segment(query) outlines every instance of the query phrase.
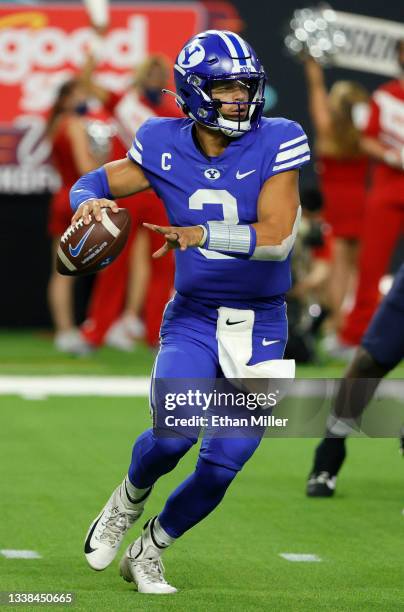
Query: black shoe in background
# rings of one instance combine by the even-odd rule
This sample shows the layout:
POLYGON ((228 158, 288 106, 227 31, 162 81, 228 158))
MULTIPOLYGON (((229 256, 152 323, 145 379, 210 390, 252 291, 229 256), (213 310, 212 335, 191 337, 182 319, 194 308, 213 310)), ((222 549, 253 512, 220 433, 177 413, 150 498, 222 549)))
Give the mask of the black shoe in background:
POLYGON ((325 437, 317 447, 315 452, 314 463, 307 482, 306 493, 308 497, 331 497, 335 494, 336 480, 337 475, 341 468, 346 456, 345 438, 341 437, 325 437))

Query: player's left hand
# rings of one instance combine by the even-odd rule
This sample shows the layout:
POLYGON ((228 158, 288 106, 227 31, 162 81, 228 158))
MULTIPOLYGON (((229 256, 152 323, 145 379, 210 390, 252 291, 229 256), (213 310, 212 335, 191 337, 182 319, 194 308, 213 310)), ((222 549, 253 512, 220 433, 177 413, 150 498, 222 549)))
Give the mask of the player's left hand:
POLYGON ((164 236, 166 242, 162 247, 152 254, 152 258, 158 258, 164 256, 172 249, 179 249, 183 251, 190 247, 198 247, 203 237, 203 232, 202 228, 198 226, 180 227, 171 226, 169 227, 160 226, 148 223, 143 223, 143 226, 164 236))

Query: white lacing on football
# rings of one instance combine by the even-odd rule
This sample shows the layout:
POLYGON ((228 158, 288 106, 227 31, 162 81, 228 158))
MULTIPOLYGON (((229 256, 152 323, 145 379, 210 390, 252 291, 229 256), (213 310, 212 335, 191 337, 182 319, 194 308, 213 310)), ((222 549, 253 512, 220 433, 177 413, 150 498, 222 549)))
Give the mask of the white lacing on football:
MULTIPOLYGON (((79 229, 83 226, 84 222, 83 218, 81 218, 74 224, 70 225, 64 233, 61 238, 61 242, 64 243, 73 235, 75 231, 79 229)), ((90 222, 91 220, 91 215, 90 217, 90 222)))

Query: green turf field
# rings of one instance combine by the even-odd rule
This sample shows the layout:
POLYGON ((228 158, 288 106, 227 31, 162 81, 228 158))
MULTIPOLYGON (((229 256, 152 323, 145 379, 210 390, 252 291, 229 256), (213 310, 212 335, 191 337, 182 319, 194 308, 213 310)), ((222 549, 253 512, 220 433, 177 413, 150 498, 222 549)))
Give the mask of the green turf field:
MULTIPOLYGON (((89 611, 175 610, 181 612, 214 612, 266 610, 288 612, 404 610, 403 575, 404 496, 403 492, 404 460, 399 456, 397 440, 352 439, 349 444, 349 461, 339 480, 337 497, 332 500, 308 500, 303 493, 316 441, 309 439, 266 439, 231 487, 222 505, 208 518, 179 541, 165 556, 167 578, 181 591, 176 595, 162 598, 140 595, 117 575, 117 561, 106 571, 98 574, 88 569, 82 554, 82 542, 88 526, 127 469, 133 440, 149 423, 146 398, 52 397, 36 400, 0 395, 0 549, 38 551, 42 559, 6 559, 0 554, 0 591, 75 592, 77 601, 71 609, 89 611), (292 563, 280 557, 281 553, 317 554, 321 563, 292 563)), ((154 354, 142 345, 130 356, 107 348, 80 360, 58 354, 53 348, 50 334, 34 332, 14 333, 0 333, 0 376, 27 375, 148 375, 154 354)), ((169 492, 194 468, 196 449, 180 463, 176 470, 158 482, 144 518, 159 512, 169 492)), ((297 370, 300 377, 334 377, 342 375, 344 364, 323 362, 297 370)), ((23 610, 36 610, 40 607, 20 606, 23 610)), ((133 537, 139 535, 140 527, 134 526, 133 537)), ((403 368, 394 374, 403 377, 403 368)))
POLYGON ((51 333, 38 331, 26 332, 13 331, 8 332, 2 331, 0 335, 0 375, 52 375, 87 374, 104 376, 105 375, 146 375, 150 373, 154 358, 153 352, 143 344, 139 343, 134 353, 125 353, 109 348, 103 348, 85 357, 74 357, 56 351, 53 345, 51 333))
MULTIPOLYGON (((116 350, 104 347, 88 356, 79 358, 69 356, 59 353, 54 349, 50 332, 30 331, 0 331, 0 375, 67 375, 71 374, 112 375, 148 375, 151 370, 154 358, 154 352, 140 342, 133 353, 123 353, 116 350)), ((341 362, 327 359, 320 354, 318 363, 313 365, 300 365, 297 369, 297 377, 320 378, 324 377, 335 378, 341 377, 347 364, 341 362)), ((393 377, 404 378, 404 363, 392 372, 393 377)))
MULTIPOLYGON (((125 472, 133 439, 149 423, 146 401, 142 399, 56 398, 34 401, 2 396, 1 400, 0 445, 1 510, 0 535, 1 549, 25 549, 37 551, 43 559, 29 560, 0 558, 0 591, 73 591, 77 597, 74 609, 119 612, 137 610, 215 611, 242 610, 307 611, 404 610, 404 597, 402 588, 404 519, 403 460, 398 454, 396 440, 355 439, 350 441, 350 460, 340 479, 337 497, 333 500, 312 500, 304 497, 304 481, 310 465, 314 440, 264 440, 260 448, 230 489, 223 504, 209 517, 166 553, 167 577, 181 590, 177 595, 160 598, 138 594, 117 575, 117 562, 102 574, 88 569, 82 555, 82 541, 89 523, 125 472), (317 554, 323 561, 315 563, 291 563, 278 556, 284 552, 317 554)), ((192 470, 196 456, 194 452, 183 460, 177 470, 162 479, 156 487, 145 516, 158 512, 171 489, 192 470)), ((25 605, 24 610, 39 609, 25 605)), ((134 536, 140 532, 135 525, 134 536)))

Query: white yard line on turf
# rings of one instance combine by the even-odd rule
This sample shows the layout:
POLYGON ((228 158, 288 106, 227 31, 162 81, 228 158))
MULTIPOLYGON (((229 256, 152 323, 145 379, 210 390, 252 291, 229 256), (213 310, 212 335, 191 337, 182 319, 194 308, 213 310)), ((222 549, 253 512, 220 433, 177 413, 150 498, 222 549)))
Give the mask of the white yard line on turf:
MULTIPOLYGON (((0 376, 0 395, 16 395, 29 399, 43 399, 49 396, 87 396, 134 397, 145 397, 149 396, 150 377, 90 376, 0 376)), ((338 382, 332 379, 296 379, 287 391, 287 396, 300 398, 309 397, 320 397, 324 399, 334 397, 337 388, 338 382)), ((375 399, 388 398, 402 400, 404 396, 404 380, 391 379, 382 381, 375 395, 375 399)))
POLYGON ((40 554, 35 551, 29 550, 24 550, 4 549, 0 549, 0 554, 6 558, 11 559, 38 559, 42 558, 40 554))
POLYGON ((294 562, 321 562, 322 560, 321 558, 314 554, 309 554, 287 553, 280 553, 279 556, 289 561, 294 562))
POLYGON ((18 395, 30 399, 36 399, 45 398, 49 395, 56 396, 113 396, 128 397, 139 396, 143 397, 149 395, 149 377, 111 377, 79 376, 58 376, 40 377, 32 376, 28 377, 22 376, 0 376, 0 395, 18 395))

